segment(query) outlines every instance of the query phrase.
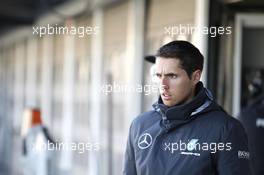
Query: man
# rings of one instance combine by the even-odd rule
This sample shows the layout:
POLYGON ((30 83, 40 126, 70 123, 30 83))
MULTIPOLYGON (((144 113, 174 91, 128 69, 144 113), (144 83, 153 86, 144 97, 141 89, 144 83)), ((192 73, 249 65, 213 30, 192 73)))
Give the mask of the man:
POLYGON ((51 175, 55 167, 51 164, 52 160, 52 156, 56 153, 50 151, 52 150, 46 149, 48 144, 54 142, 49 133, 47 129, 42 122, 41 113, 40 109, 36 108, 26 108, 23 115, 23 120, 21 129, 21 133, 23 144, 23 174, 28 175, 51 175))
POLYGON ((227 114, 213 99, 209 91, 205 89, 200 81, 203 65, 203 57, 197 48, 190 43, 185 41, 173 41, 161 47, 156 56, 156 75, 159 82, 160 95, 158 101, 153 105, 154 110, 139 115, 132 123, 130 128, 125 157, 123 171, 123 175, 250 175, 249 158, 246 135, 242 126, 237 120, 227 114))
POLYGON ((264 100, 263 83, 261 73, 260 71, 257 71, 253 78, 251 76, 251 80, 248 85, 249 95, 250 99, 248 105, 243 109, 242 110, 239 116, 239 119, 243 125, 248 136, 249 145, 249 149, 251 154, 251 161, 252 173, 255 175, 263 175, 264 173, 264 168, 263 164, 264 160, 264 148, 263 150, 264 144, 263 136, 264 134, 264 100))

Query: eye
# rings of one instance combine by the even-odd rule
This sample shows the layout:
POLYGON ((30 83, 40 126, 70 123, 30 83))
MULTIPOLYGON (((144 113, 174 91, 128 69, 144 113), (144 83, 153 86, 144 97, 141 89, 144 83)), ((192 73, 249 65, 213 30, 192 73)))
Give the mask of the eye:
POLYGON ((156 77, 160 79, 162 76, 162 75, 157 73, 156 76, 156 77))
POLYGON ((178 76, 175 74, 171 74, 167 76, 171 79, 176 79, 178 76))

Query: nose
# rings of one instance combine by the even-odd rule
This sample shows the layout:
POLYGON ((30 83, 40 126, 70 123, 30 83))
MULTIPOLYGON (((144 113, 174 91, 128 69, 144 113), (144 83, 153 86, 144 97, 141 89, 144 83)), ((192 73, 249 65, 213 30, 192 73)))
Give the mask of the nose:
POLYGON ((167 78, 163 76, 161 79, 160 86, 162 87, 159 87, 163 90, 167 90, 169 87, 169 83, 167 78))

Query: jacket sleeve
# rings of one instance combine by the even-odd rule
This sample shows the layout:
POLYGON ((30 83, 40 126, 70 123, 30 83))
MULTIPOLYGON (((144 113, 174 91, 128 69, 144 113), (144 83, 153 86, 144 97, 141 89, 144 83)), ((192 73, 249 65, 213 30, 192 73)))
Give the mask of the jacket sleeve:
POLYGON ((133 138, 133 131, 132 127, 133 127, 133 121, 131 125, 131 126, 130 126, 128 138, 126 147, 124 159, 123 166, 123 171, 122 169, 123 173, 121 174, 126 175, 137 175, 136 170, 135 157, 134 153, 133 138))
POLYGON ((221 140, 224 144, 228 145, 227 149, 220 151, 219 150, 216 154, 216 163, 218 174, 219 175, 251 175, 250 158, 250 154, 248 148, 248 143, 247 136, 243 127, 237 120, 233 119, 232 119, 230 123, 229 121, 223 132, 223 135, 221 140))

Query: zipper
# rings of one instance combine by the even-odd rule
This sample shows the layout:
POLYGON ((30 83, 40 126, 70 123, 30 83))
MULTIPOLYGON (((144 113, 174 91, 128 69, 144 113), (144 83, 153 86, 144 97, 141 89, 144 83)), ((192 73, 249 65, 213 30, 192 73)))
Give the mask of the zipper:
POLYGON ((168 124, 171 122, 167 119, 167 117, 163 111, 160 111, 160 112, 162 116, 162 122, 166 130, 168 130, 169 126, 168 128, 168 124))

